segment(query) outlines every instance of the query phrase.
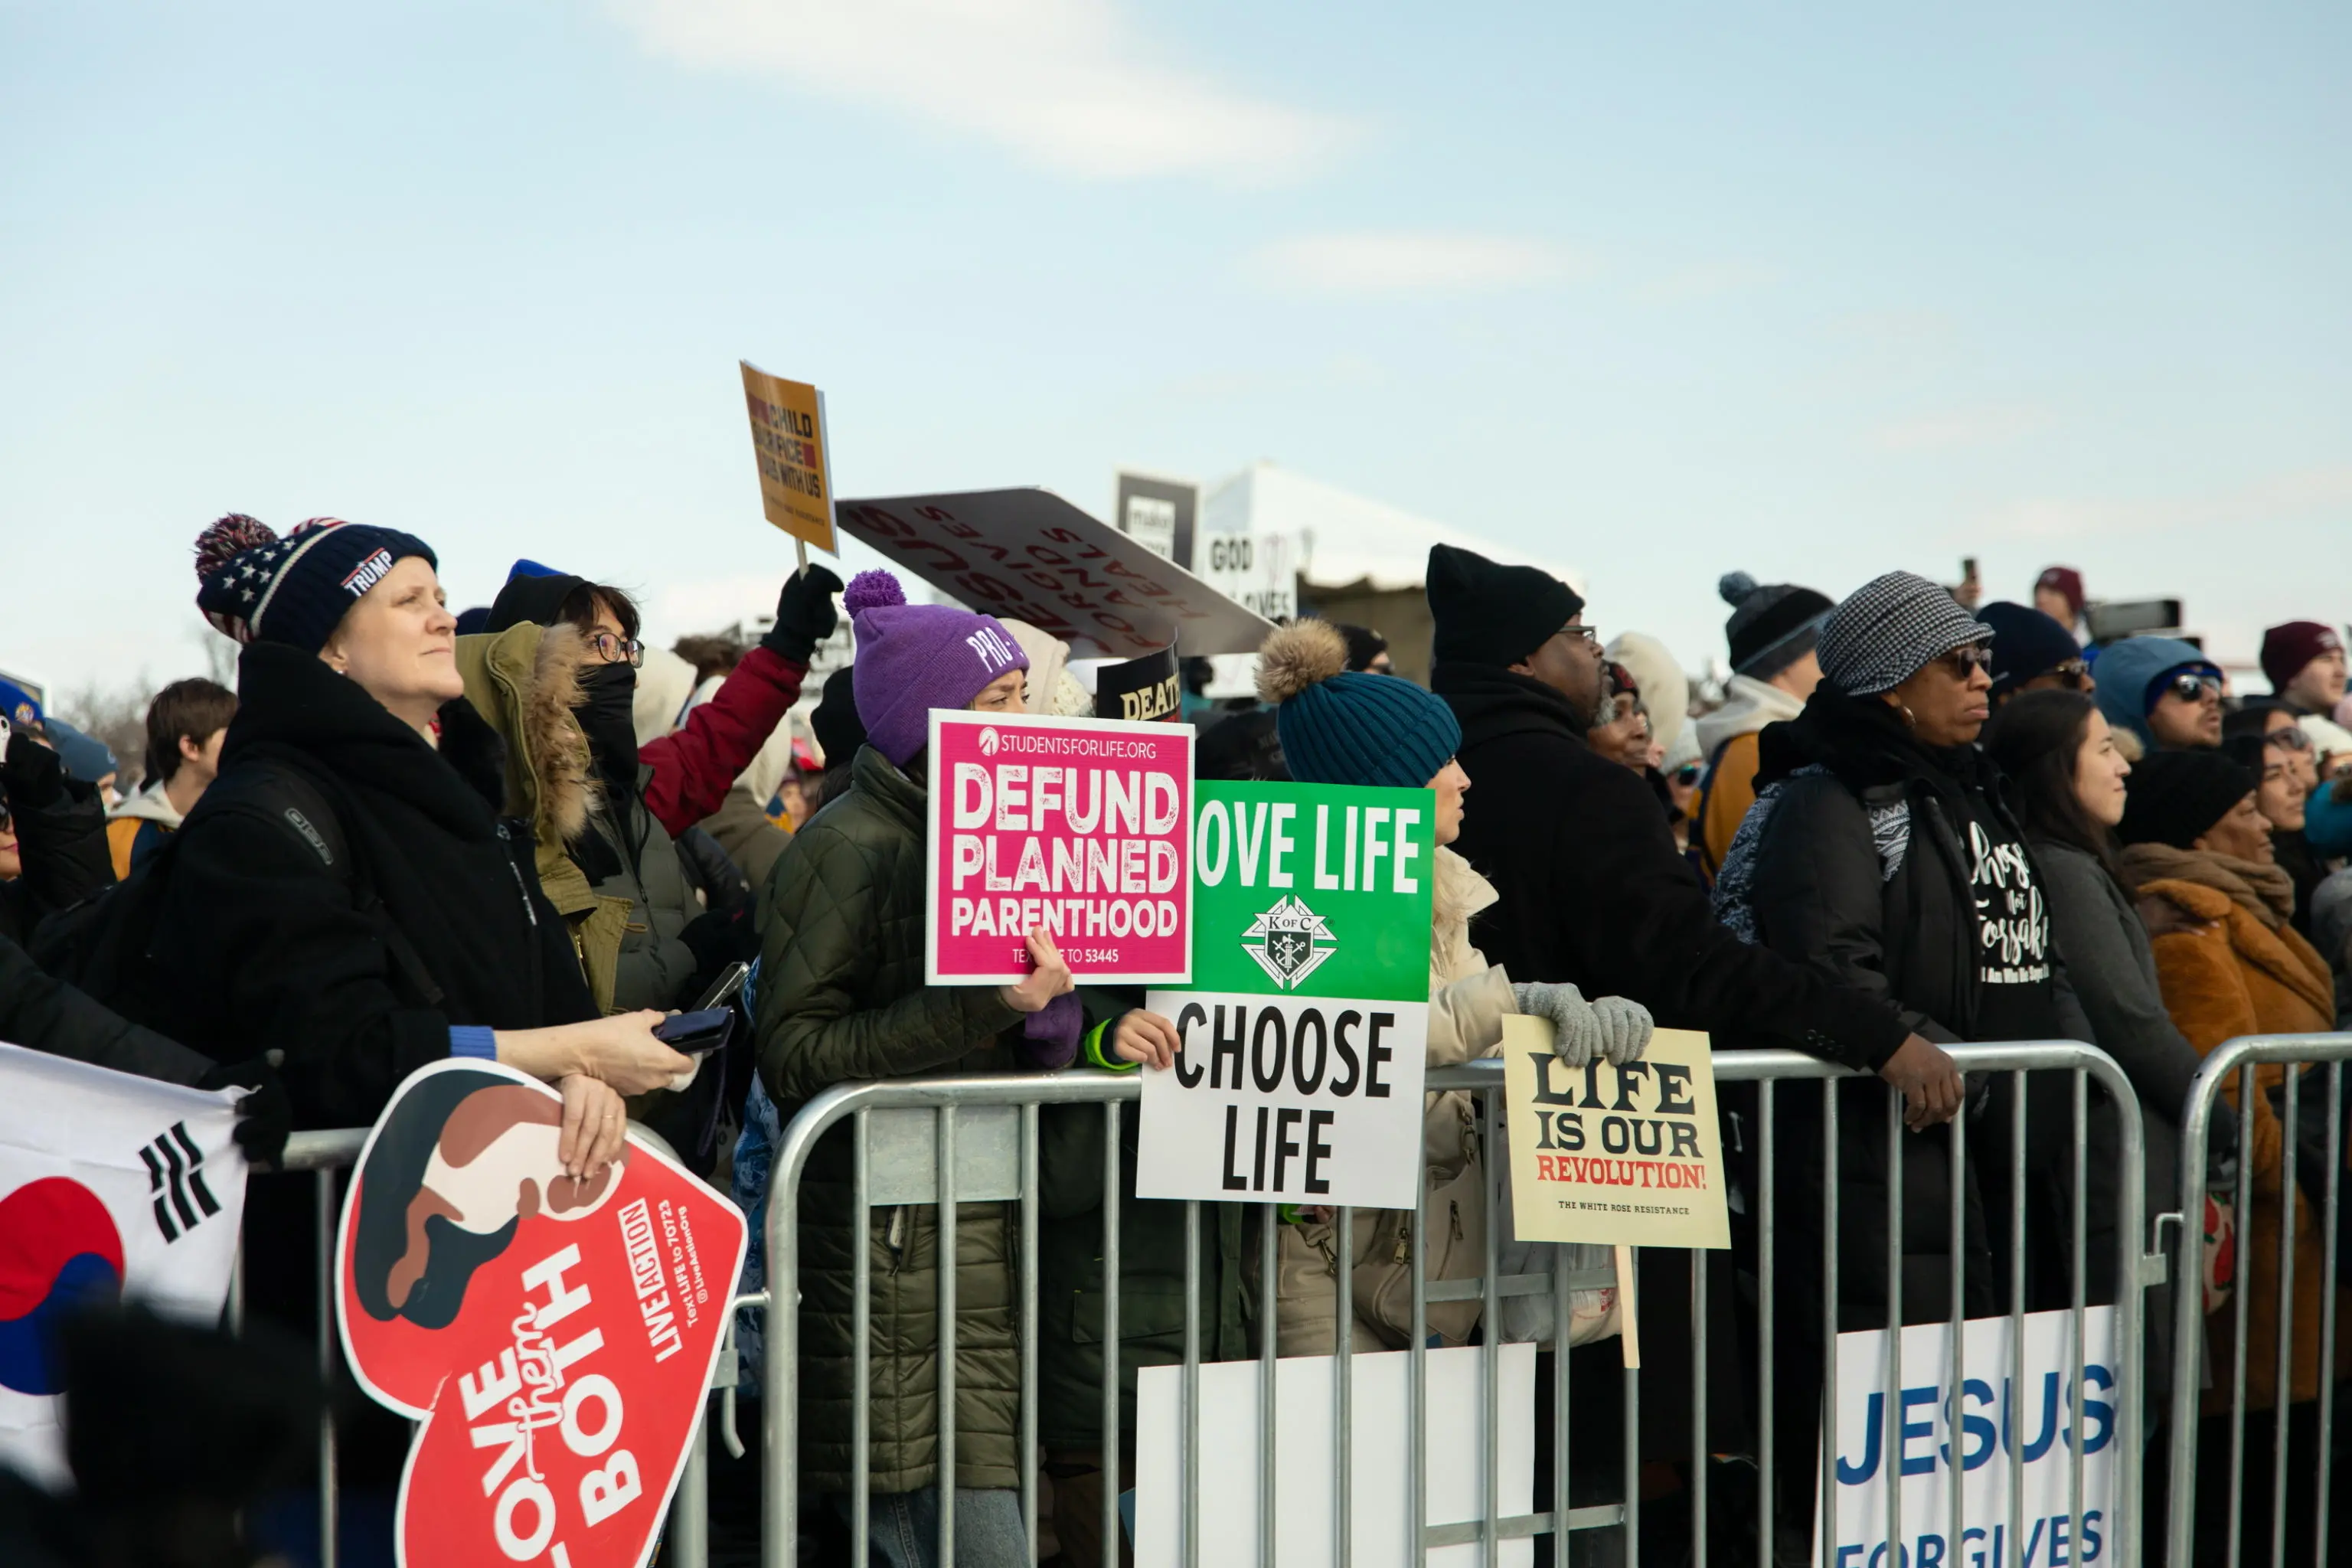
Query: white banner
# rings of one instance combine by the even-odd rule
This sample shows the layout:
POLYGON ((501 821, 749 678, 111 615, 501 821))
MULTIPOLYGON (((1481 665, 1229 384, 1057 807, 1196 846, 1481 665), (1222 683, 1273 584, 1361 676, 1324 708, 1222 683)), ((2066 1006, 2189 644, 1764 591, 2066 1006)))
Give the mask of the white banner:
POLYGON ((1428 1009, 1426 1004, 1307 996, 1152 991, 1145 1005, 1176 1022, 1182 1046, 1171 1069, 1143 1074, 1137 1184, 1139 1197, 1406 1208, 1418 1202, 1428 1009))
MULTIPOLYGON (((1479 1543, 1439 1548, 1423 1557, 1408 1552, 1411 1461, 1408 1441, 1411 1354, 1400 1352, 1354 1355, 1351 1369, 1350 1473, 1351 1568, 1400 1568, 1423 1561, 1432 1568, 1472 1568, 1486 1560, 1479 1543)), ((1322 1568, 1337 1564, 1334 1357, 1286 1357, 1276 1363, 1277 1507, 1275 1560, 1285 1568, 1322 1568)), ((1259 1365, 1250 1362, 1204 1364, 1200 1370, 1195 1462, 1200 1479, 1201 1563, 1234 1568, 1258 1564, 1259 1365)), ((1483 1349, 1468 1347, 1429 1351, 1423 1419, 1426 1466, 1425 1525, 1464 1522, 1485 1517, 1483 1349)), ((1131 1531, 1137 1568, 1176 1568, 1181 1562, 1183 1508, 1181 1422, 1181 1367, 1139 1368, 1137 1379, 1137 1456, 1131 1531)), ((1499 1348, 1498 1510, 1504 1519, 1533 1511, 1535 1346, 1522 1343, 1499 1348)), ((1510 1568, 1533 1563, 1533 1542, 1523 1537, 1500 1542, 1500 1562, 1510 1568)))
POLYGON ((1835 1417, 1828 1437, 1836 1468, 1833 1556, 1822 1559, 1817 1506, 1815 1557, 1848 1568, 2057 1568, 2101 1562, 2112 1544, 2120 1451, 2121 1378, 2128 1373, 2116 1355, 2116 1310, 2099 1306, 2086 1310, 2083 1380, 2077 1399, 2073 1384, 2073 1315, 2064 1310, 2026 1315, 2022 1398, 2012 1391, 2010 1318, 1972 1319, 1964 1325, 1962 1377, 1955 1415, 1948 1322, 1903 1329, 1893 1443, 1889 1442, 1886 1330, 1839 1334, 1835 1417), (1900 1552, 1886 1548, 1890 1448, 1900 1464, 1900 1552), (1957 1549, 1951 1542, 1952 1426, 1958 1418, 1963 1532, 1957 1549), (2079 1418, 2083 1460, 2080 1534, 2076 1535, 2070 1499, 2075 1424, 2079 1418), (2011 1529, 2011 1453, 2022 1457, 2022 1488, 2011 1529))
POLYGON ((227 1295, 241 1225, 247 1167, 234 1138, 236 1089, 208 1092, 145 1079, 0 1043, 0 1460, 54 1488, 68 1481, 59 1417, 59 1370, 46 1340, 80 1304, 135 1300, 163 1313, 206 1322, 217 1320, 227 1295))

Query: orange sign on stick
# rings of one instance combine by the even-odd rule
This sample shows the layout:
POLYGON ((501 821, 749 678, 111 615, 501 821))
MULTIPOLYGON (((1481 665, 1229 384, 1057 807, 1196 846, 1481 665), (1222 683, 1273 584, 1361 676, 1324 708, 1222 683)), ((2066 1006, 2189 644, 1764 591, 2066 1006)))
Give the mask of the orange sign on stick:
POLYGON ((765 515, 771 523, 798 539, 830 552, 836 550, 829 453, 824 430, 823 394, 813 385, 779 379, 742 362, 741 368, 765 515))

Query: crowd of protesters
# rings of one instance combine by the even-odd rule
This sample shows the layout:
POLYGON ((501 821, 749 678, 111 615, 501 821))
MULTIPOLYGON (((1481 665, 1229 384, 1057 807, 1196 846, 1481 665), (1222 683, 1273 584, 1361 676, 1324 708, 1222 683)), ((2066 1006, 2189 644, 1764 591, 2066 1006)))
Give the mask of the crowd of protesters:
MULTIPOLYGON (((1727 574, 1728 685, 1696 715, 1684 664, 1639 632, 1603 642, 1569 584, 1441 544, 1427 563, 1433 662, 1427 689, 1398 677, 1378 632, 1308 619, 1279 627, 1259 653, 1257 700, 1217 707, 1185 680, 1203 777, 1429 788, 1436 795, 1429 1063, 1494 1054, 1509 1014, 1541 1016, 1569 1063, 1638 1058, 1655 1026, 1707 1031, 1718 1049, 1790 1047, 1857 1071, 1832 1097, 1780 1095, 1773 1169, 1764 1171, 1756 1086, 1726 1087, 1726 1150, 1740 1193, 1774 1184, 1777 1550, 1806 1558, 1824 1355, 1819 1280, 1834 1249, 1840 1328, 1948 1321, 1956 1256, 1967 1313, 2116 1300, 2122 1118, 2103 1090, 2087 1106, 2080 1194, 2068 1079, 1960 1074, 1950 1045, 2076 1038, 2116 1058, 2146 1119, 2147 1212, 2175 1206, 2177 1120, 2202 1057, 2234 1036, 2335 1029, 2352 994, 2352 752, 2343 640, 2317 621, 2272 627, 2261 648, 2269 696, 2236 695, 2206 651, 2164 635, 2090 642, 2080 574, 2053 567, 2017 605, 1893 571, 1844 596, 1727 574), (1840 1227, 1823 1228, 1824 1138, 1833 1139, 1840 1227), (1890 1140, 1874 1074, 1898 1091, 1909 1136, 1890 1140)), ((236 689, 182 680, 153 698, 139 788, 122 798, 107 749, 16 692, 0 785, 0 1038, 173 1081, 244 1089, 240 1141, 266 1166, 291 1130, 368 1124, 415 1068, 452 1055, 501 1060, 561 1091, 566 1165, 590 1175, 635 1123, 758 1214, 780 1127, 833 1084, 922 1074, 1169 1068, 1179 1037, 1132 989, 1076 985, 1048 929, 1026 934, 1034 968, 1018 984, 947 988, 923 982, 929 713, 1094 711, 1067 646, 1029 626, 908 597, 891 573, 793 574, 763 636, 647 649, 634 599, 603 575, 520 563, 486 611, 450 612, 426 542, 391 529, 319 519, 284 534, 232 515, 197 541, 198 608, 240 647, 236 689), (698 1061, 655 1037, 663 1015, 740 993, 742 1047, 698 1061), (799 727, 787 719, 845 609, 856 647, 799 727)), ((962 1205, 946 1258, 935 1208, 887 1206, 856 1231, 847 1127, 820 1139, 801 1179, 800 1453, 811 1541, 842 1539, 857 1462, 856 1278, 871 1262, 865 1452, 876 1563, 927 1563, 947 1486, 963 1563, 1024 1563, 1018 1240, 1003 1204, 962 1205), (936 1368, 940 1270, 956 1279, 955 1453, 940 1452, 936 1368)), ((1042 1113, 1038 1426, 1054 1551, 1075 1568, 1129 1560, 1099 1532, 1105 1475, 1135 1476, 1135 1373, 1181 1359, 1190 1310, 1204 1359, 1332 1352, 1340 1227, 1330 1209, 1211 1205, 1190 1260, 1181 1205, 1136 1198, 1133 1119, 1111 1187, 1098 1107, 1042 1113), (1104 1209, 1119 1208, 1119 1322, 1105 1322, 1104 1209), (1118 1342, 1119 1426, 1104 1426, 1102 1344, 1118 1342), (1265 1226, 1277 1276, 1258 1278, 1265 1226)), ((2217 1116, 2202 1224, 2221 1226, 2239 1183, 2257 1196, 2237 1258, 2166 1289, 2247 1298, 2249 1403, 2312 1432, 2352 1371, 2322 1386, 2323 1247, 2311 1128, 2343 1113, 2312 1078, 2292 1145, 2263 1068, 2245 1143, 2217 1116), (2289 1259, 2296 1329, 2284 1361, 2271 1336, 2289 1259)), ((1754 1452, 1752 1339, 1759 1211, 1744 1201, 1729 1254, 1641 1251, 1643 1555, 1685 1550, 1695 1402, 1718 1454, 1754 1452), (1706 1390, 1667 1349, 1699 1331, 1719 1349, 1706 1390), (1709 1272, 1709 1322, 1690 1321, 1693 1257, 1709 1272)), ((254 1311, 308 1323, 310 1187, 258 1179, 248 1207, 254 1311)), ((1379 1212, 1352 1225, 1356 1351, 1406 1343, 1411 1215, 1379 1212)), ((1468 1096, 1433 1093, 1423 1109, 1427 1208, 1481 1194, 1491 1134, 1468 1096)), ((1508 1337, 1614 1372, 1613 1345, 1552 1346, 1548 1318, 1481 1322, 1474 1302, 1430 1313, 1445 1343, 1508 1337)), ((354 1516, 396 1473, 405 1426, 352 1415, 343 1458, 354 1516)), ((1617 1432, 1622 1379, 1577 1375, 1584 1430, 1617 1432)), ((2248 1445, 2247 1538, 2269 1540, 2268 1446, 2248 1445)), ((2160 1418, 2171 1311, 2151 1297, 2147 1410, 2160 1418)), ((2287 1475, 2290 1541, 2339 1476, 2287 1475)), ((1578 1452, 1577 1484, 1625 1472, 1602 1441, 1578 1452)), ((2229 1365, 2234 1316, 2214 1313, 2208 1345, 2229 1365)), ((2225 1511, 2212 1493, 2198 1513, 2215 1552, 2225 1511)))

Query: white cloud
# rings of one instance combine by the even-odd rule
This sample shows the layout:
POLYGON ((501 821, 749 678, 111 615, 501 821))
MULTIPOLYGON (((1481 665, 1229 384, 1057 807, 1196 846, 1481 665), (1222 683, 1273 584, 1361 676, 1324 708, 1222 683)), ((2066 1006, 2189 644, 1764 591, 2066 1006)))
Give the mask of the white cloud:
POLYGON ((1900 452, 1939 450, 1995 445, 2045 428, 2053 422, 2045 411, 2030 406, 1999 405, 1948 411, 1886 426, 1875 432, 1875 443, 1883 449, 1900 452))
POLYGON ((1360 295, 1475 290, 1522 286, 1589 275, 1593 268, 1588 260, 1564 247, 1508 237, 1422 231, 1361 231, 1300 237, 1265 247, 1251 258, 1248 270, 1264 281, 1287 289, 1360 295))
POLYGON ((1126 22, 1112 0, 607 0, 608 9, 652 52, 690 66, 777 76, 831 97, 911 114, 954 132, 992 139, 1034 163, 1076 176, 1108 179, 1205 174, 1257 184, 1297 179, 1320 166, 1354 137, 1356 128, 1342 119, 1264 100, 1171 63, 1126 22))

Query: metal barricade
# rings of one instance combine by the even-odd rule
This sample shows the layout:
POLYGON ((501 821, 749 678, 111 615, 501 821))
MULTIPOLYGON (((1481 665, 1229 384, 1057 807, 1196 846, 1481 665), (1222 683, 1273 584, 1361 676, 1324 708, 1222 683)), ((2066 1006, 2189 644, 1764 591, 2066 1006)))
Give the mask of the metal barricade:
MULTIPOLYGON (((1037 1542, 1039 1108, 1095 1103, 1105 1118, 1102 1539, 1110 1552, 1120 1539, 1118 1331, 1120 1120, 1142 1087, 1133 1074, 1071 1072, 977 1079, 913 1079, 835 1086, 807 1102, 787 1125, 774 1158, 766 1221, 768 1279, 764 1389, 763 1562, 772 1568, 793 1563, 802 1515, 796 1370, 801 1348, 799 1182, 821 1137, 851 1121, 853 1304, 852 1561, 865 1562, 869 1546, 870 1217, 875 1207, 936 1205, 939 1215, 938 1452, 941 1458, 938 1560, 954 1562, 955 1204, 999 1200, 1018 1203, 1021 1511, 1033 1560, 1037 1542)), ((1640 1560, 1640 1373, 1624 1372, 1623 1493, 1616 1504, 1571 1507, 1570 1354, 1552 1356, 1551 1509, 1506 1517, 1500 1507, 1498 1421, 1501 1303, 1513 1297, 1549 1297, 1556 1345, 1567 1344, 1570 1290, 1609 1281, 1571 1277, 1558 1247, 1548 1272, 1502 1276, 1497 1268, 1503 1160, 1498 1141, 1488 1147, 1486 1249, 1479 1279, 1433 1282, 1424 1278, 1422 1214, 1412 1215, 1412 1328, 1408 1392, 1410 1520, 1423 1549, 1476 1543, 1491 1568, 1507 1540, 1598 1530, 1621 1531, 1627 1563, 1640 1560), (1475 1299, 1483 1301, 1484 1497, 1480 1518, 1458 1524, 1426 1525, 1423 1421, 1427 1305, 1475 1299)), ((2119 1432, 2140 1434, 2141 1289, 2162 1278, 2162 1259, 2147 1252, 2140 1110, 2118 1066, 2091 1046, 2057 1041, 1952 1047, 1964 1075, 2006 1075, 2011 1086, 2011 1237, 2025 1230, 2025 1079, 2034 1070, 2069 1073, 2073 1089, 2071 1268, 2075 1388, 2082 1387, 2085 1273, 2085 1137, 2092 1083, 2114 1104, 2120 1165, 2116 1287, 2119 1432)), ((1838 1287, 1838 1089, 1864 1076, 1793 1051, 1717 1053, 1717 1083, 1759 1083, 1760 1286, 1758 1448, 1760 1561, 1773 1563, 1774 1400, 1812 1394, 1774 1387, 1774 1104, 1781 1082, 1819 1081, 1824 1131, 1822 1328, 1833 1408, 1838 1287)), ((1192 1463, 1200 1417, 1202 1205, 1188 1202, 1180 1431, 1181 1563, 1201 1562, 1199 1479, 1192 1463)), ((1334 1456, 1338 1562, 1349 1561, 1353 1212, 1338 1213, 1334 1456)), ((1260 1562, 1274 1562, 1276 1230, 1265 1224, 1260 1237, 1260 1562)), ((1707 1561, 1708 1439, 1705 1269, 1694 1267, 1692 1511, 1696 1563, 1707 1561)), ((1890 1373, 1900 1357, 1902 1225, 1902 1100, 1887 1090, 1888 1318, 1890 1373)), ((2126 1568, 2139 1560, 2139 1444, 2123 1443, 2109 1552, 2126 1568)), ((1491 1059, 1429 1071, 1428 1090, 1465 1089, 1482 1100, 1489 1129, 1502 1124, 1502 1063, 1491 1059)), ((1963 1247, 1951 1247, 1952 1387, 1965 1378, 1963 1247)), ((2020 1268, 2011 1268, 2011 1381, 2021 1384, 2026 1298, 2020 1268)), ((2066 1419, 2074 1453, 2069 1496, 2074 1539, 2081 1539, 2083 1492, 2079 1399, 2066 1419)), ((1966 1139, 1951 1138, 1952 1236, 1961 1237, 1966 1139)), ((1887 1487, 1887 1540, 1901 1540, 1900 1487, 1887 1487)), ((1886 1452, 1899 1452, 1901 1407, 1887 1401, 1886 1452)), ((2022 1459, 2011 1445, 2012 1531, 2022 1459)), ((1951 1541, 1959 1541, 1959 1488, 1952 1488, 1951 1541)), ((1835 1537, 1822 1530, 1826 1568, 1835 1537)), ((1821 1507, 1832 1504, 1825 1465, 1821 1507)))
MULTIPOLYGON (((322 1389, 331 1389, 342 1353, 335 1321, 335 1233, 340 1212, 340 1173, 356 1161, 370 1131, 367 1128, 299 1132, 289 1135, 277 1171, 312 1173, 315 1185, 316 1311, 318 1368, 322 1389)), ((320 1568, 337 1568, 338 1492, 336 1479, 336 1438, 330 1399, 322 1399, 317 1448, 320 1568)), ((241 1246, 228 1299, 226 1321, 233 1334, 244 1328, 244 1269, 241 1246)))
POLYGON ((2183 1568, 2195 1559, 2200 1411, 2207 1384, 2230 1392, 2225 1562, 2233 1568, 2241 1562, 2248 1432, 2248 1338, 2252 1308, 2251 1273, 2263 1262, 2249 1249, 2253 1219, 2265 1207, 2278 1230, 2274 1280, 2276 1351, 2272 1379, 2268 1562, 2282 1566, 2289 1561, 2290 1423, 2294 1380, 2296 1252, 2310 1194, 2299 1191, 2297 1159, 2306 1068, 2325 1066, 2325 1173, 2319 1219, 2321 1267, 2314 1478, 2318 1481, 2309 1562, 2329 1562, 2336 1369, 2337 1239, 2345 1160, 2345 1071, 2352 1057, 2352 1034, 2251 1036, 2227 1041, 2207 1056, 2189 1091, 2180 1121, 2179 1214, 2162 1216, 2179 1228, 2167 1521, 2167 1563, 2183 1568), (2238 1158, 2234 1202, 2236 1273, 2229 1308, 2228 1365, 2208 1368, 2201 1282, 2202 1215, 2207 1195, 2207 1142, 2218 1103, 2228 1089, 2235 1089, 2238 1158), (2257 1122, 2270 1116, 2278 1122, 2277 1194, 2258 1206, 2253 1191, 2266 1177, 2257 1163, 2257 1122), (2264 1068, 2280 1068, 2274 1110, 2260 1080, 2264 1068))

